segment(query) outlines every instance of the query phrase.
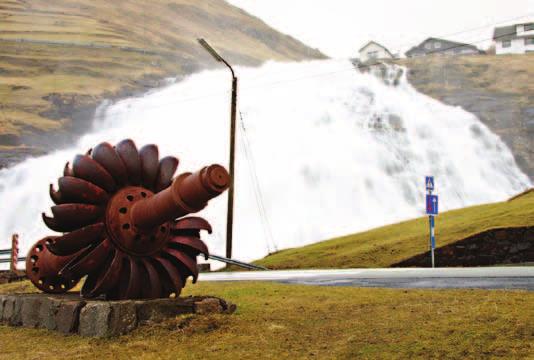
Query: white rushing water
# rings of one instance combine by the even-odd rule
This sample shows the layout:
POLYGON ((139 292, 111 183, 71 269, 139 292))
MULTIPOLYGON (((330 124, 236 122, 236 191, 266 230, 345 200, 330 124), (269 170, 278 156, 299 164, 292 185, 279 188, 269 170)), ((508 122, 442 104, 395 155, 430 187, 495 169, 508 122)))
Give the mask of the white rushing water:
MULTIPOLYGON (((388 86, 374 76, 356 72, 348 61, 329 60, 300 63, 269 63, 259 68, 239 68, 240 84, 239 108, 242 112, 245 129, 238 127, 234 253, 236 258, 247 260, 261 257, 276 249, 298 246, 422 215, 424 211, 424 175, 435 175, 441 211, 476 204, 502 200, 532 185, 518 168, 509 149, 473 115, 459 108, 448 106, 417 92, 402 78, 398 86, 388 86), (254 173, 257 177, 267 221, 262 220, 253 181, 254 173)), ((32 159, 0 172, 0 248, 8 247, 11 233, 20 233, 22 251, 26 251, 35 241, 52 232, 45 227, 40 218, 41 211, 49 212, 48 186, 60 177, 65 162, 102 141, 115 143, 124 138, 132 138, 139 147, 147 143, 158 143, 161 156, 176 155, 181 159, 179 171, 194 171, 210 163, 228 164, 229 74, 224 69, 200 73, 143 96, 100 107, 93 132, 81 138, 75 147, 32 159)), ((205 238, 213 254, 224 254, 226 195, 213 200, 203 215, 214 225, 214 234, 205 238)))

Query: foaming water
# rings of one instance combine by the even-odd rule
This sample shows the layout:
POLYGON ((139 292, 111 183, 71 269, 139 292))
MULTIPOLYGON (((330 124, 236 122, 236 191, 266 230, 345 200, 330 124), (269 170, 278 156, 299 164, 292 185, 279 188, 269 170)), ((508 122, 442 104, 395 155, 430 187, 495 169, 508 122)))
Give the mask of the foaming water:
MULTIPOLYGON (((424 175, 435 175, 441 211, 477 204, 503 200, 531 185, 529 179, 518 168, 509 149, 473 115, 459 108, 445 105, 417 92, 402 77, 397 87, 388 85, 372 75, 357 73, 348 61, 329 60, 300 63, 269 63, 259 68, 239 68, 240 84, 239 109, 244 120, 238 125, 234 257, 246 260, 262 257, 272 250, 298 246, 422 215, 424 211, 424 175), (263 199, 265 219, 259 209, 257 188, 263 199), (258 180, 259 187, 254 186, 254 175, 258 180)), ((52 232, 41 222, 40 213, 49 209, 48 184, 57 182, 66 161, 102 141, 114 143, 130 137, 140 146, 149 143, 159 144, 161 156, 174 154, 180 158, 179 172, 194 171, 210 163, 228 164, 229 73, 219 70, 196 74, 180 82, 142 96, 102 105, 97 114, 94 131, 80 139, 75 147, 25 161, 12 168, 0 170, 0 248, 8 247, 11 233, 19 232, 23 251, 27 250, 33 242, 52 232)), ((215 228, 214 234, 206 238, 212 253, 224 254, 226 195, 215 199, 203 214, 215 228)))

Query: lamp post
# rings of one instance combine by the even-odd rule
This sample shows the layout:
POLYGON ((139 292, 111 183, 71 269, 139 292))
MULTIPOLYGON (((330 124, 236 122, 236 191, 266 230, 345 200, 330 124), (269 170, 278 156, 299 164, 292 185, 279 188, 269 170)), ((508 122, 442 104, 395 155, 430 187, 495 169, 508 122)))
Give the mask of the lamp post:
POLYGON ((227 218, 226 239, 226 257, 231 259, 232 253, 233 219, 234 187, 235 144, 236 122, 237 83, 238 81, 233 69, 230 64, 215 51, 204 39, 201 38, 197 40, 200 44, 216 61, 224 63, 229 69, 231 71, 232 81, 231 109, 230 136, 229 172, 230 176, 230 184, 228 192, 227 218))

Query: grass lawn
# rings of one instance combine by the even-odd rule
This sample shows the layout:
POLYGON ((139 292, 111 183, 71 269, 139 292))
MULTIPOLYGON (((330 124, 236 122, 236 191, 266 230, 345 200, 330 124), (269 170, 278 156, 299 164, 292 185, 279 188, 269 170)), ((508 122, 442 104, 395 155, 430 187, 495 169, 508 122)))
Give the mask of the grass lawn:
MULTIPOLYGON (((181 316, 163 323, 139 328, 129 335, 113 339, 93 339, 63 335, 38 329, 15 328, 0 326, 0 357, 8 359, 186 359, 404 359, 412 358, 469 359, 503 358, 508 359, 534 358, 534 292, 520 291, 452 290, 416 290, 305 286, 264 283, 202 283, 186 287, 185 295, 211 294, 222 297, 238 305, 238 311, 234 315, 200 316, 181 316)), ((28 282, 0 286, 0 292, 28 289, 28 282)))
MULTIPOLYGON (((387 267, 418 254, 428 251, 428 220, 426 216, 416 219, 382 227, 365 232, 342 237, 299 248, 283 250, 256 262, 271 269, 310 268, 354 268, 387 267)), ((489 229, 505 227, 534 226, 534 192, 529 192, 510 201, 471 207, 446 212, 439 215, 436 219, 436 246, 440 247, 460 240, 489 229)))
MULTIPOLYGON (((431 76, 430 72, 435 71, 440 71, 444 73, 443 79, 446 84, 438 84, 438 86, 447 85, 446 90, 450 92, 460 90, 460 85, 455 80, 449 77, 447 71, 453 68, 460 70, 463 75, 463 80, 470 83, 472 87, 485 89, 491 92, 496 92, 514 94, 523 94, 521 101, 526 99, 534 93, 534 83, 530 81, 518 81, 521 80, 526 80, 534 76, 534 54, 525 54, 524 56, 508 55, 450 56, 444 57, 438 56, 404 59, 396 61, 400 64, 424 73, 421 76, 431 76)), ((426 89, 425 86, 436 86, 435 80, 425 85, 423 83, 421 86, 425 93, 432 93, 431 89, 426 89)))

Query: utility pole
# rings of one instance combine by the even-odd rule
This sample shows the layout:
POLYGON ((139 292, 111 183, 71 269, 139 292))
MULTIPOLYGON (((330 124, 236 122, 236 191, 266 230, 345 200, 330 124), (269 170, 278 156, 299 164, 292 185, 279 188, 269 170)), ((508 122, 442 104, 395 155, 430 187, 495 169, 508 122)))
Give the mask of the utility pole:
POLYGON ((238 80, 231 65, 214 50, 204 39, 201 38, 197 40, 203 48, 217 61, 225 64, 231 72, 232 80, 231 109, 230 118, 231 116, 230 129, 230 145, 229 164, 230 184, 228 192, 227 218, 226 239, 226 257, 231 259, 232 255, 233 220, 234 188, 234 182, 235 174, 234 170, 235 166, 235 145, 236 123, 236 114, 237 90, 238 80))

